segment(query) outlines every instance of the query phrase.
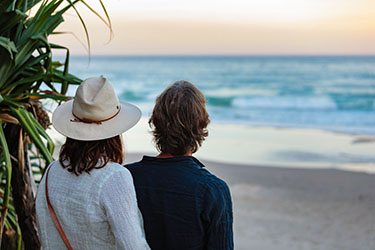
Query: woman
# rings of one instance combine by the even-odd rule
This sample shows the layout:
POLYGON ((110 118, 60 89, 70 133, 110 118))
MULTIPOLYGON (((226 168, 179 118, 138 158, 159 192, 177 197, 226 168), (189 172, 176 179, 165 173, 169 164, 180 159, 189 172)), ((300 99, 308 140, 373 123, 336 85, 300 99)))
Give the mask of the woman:
POLYGON ((140 110, 132 104, 119 102, 112 86, 106 78, 90 78, 82 82, 78 88, 74 99, 59 106, 55 111, 52 118, 52 123, 55 129, 68 138, 61 149, 58 161, 53 162, 47 170, 39 186, 36 201, 37 220, 41 242, 44 250, 49 249, 57 250, 62 249, 132 249, 136 250, 149 249, 145 238, 142 219, 137 206, 137 201, 132 178, 128 170, 121 165, 123 158, 123 149, 120 135, 132 127, 139 121, 141 114, 140 110))

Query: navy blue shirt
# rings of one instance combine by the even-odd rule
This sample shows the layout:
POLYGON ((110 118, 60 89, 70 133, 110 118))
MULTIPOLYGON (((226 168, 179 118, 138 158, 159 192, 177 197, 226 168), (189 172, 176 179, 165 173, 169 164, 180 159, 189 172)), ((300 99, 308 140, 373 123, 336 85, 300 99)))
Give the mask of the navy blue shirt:
POLYGON ((153 250, 201 250, 205 249, 226 250, 233 249, 233 220, 231 196, 227 184, 203 168, 205 166, 192 156, 187 156, 168 158, 160 158, 145 156, 140 162, 126 165, 133 177, 137 195, 138 204, 143 216, 147 241, 153 250))

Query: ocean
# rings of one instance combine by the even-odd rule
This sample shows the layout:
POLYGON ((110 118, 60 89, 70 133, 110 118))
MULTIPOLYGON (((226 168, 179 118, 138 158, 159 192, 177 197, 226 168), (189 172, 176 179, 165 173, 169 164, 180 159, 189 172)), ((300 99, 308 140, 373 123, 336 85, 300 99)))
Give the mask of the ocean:
MULTIPOLYGON (((70 57, 70 72, 82 78, 102 75, 108 78, 113 84, 121 100, 130 102, 139 106, 146 117, 150 115, 156 98, 167 86, 178 80, 187 80, 193 83, 202 90, 207 99, 207 108, 212 122, 230 124, 246 124, 254 126, 290 128, 307 128, 325 130, 342 133, 375 135, 375 56, 92 56, 89 62, 88 56, 77 57, 70 57)), ((69 94, 73 95, 75 89, 71 89, 69 94)))

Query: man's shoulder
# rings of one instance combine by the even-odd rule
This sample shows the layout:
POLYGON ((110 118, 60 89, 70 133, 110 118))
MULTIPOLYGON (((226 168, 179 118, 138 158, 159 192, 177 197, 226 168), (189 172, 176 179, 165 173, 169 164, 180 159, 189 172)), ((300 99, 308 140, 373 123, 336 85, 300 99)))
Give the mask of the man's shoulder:
POLYGON ((132 170, 142 165, 142 161, 137 161, 139 162, 135 162, 123 165, 126 167, 124 168, 127 168, 128 170, 132 170))
POLYGON ((207 174, 205 176, 205 180, 202 184, 208 192, 225 192, 229 191, 229 188, 226 182, 220 178, 206 170, 207 174))
POLYGON ((227 187, 227 185, 225 181, 218 177, 208 169, 207 168, 203 163, 198 160, 199 159, 194 158, 195 164, 200 167, 198 169, 202 179, 204 180, 204 184, 209 188, 211 186, 218 186, 227 187))
MULTIPOLYGON (((204 164, 194 157, 193 157, 185 163, 181 164, 177 163, 176 167, 164 168, 160 168, 159 169, 161 163, 156 164, 151 161, 140 160, 140 161, 127 164, 124 166, 136 177, 142 178, 146 175, 151 171, 155 174, 166 174, 178 178, 175 180, 183 183, 187 185, 193 185, 199 187, 204 190, 213 191, 228 190, 228 186, 225 181, 218 177, 207 169, 204 164), (153 167, 159 168, 156 173, 153 167)), ((171 163, 165 163, 166 165, 171 166, 171 163)))
POLYGON ((207 194, 208 193, 214 194, 215 193, 229 193, 229 188, 226 182, 222 179, 218 177, 203 165, 203 163, 199 162, 198 164, 202 167, 199 169, 198 178, 197 177, 196 180, 204 191, 203 192, 207 194))

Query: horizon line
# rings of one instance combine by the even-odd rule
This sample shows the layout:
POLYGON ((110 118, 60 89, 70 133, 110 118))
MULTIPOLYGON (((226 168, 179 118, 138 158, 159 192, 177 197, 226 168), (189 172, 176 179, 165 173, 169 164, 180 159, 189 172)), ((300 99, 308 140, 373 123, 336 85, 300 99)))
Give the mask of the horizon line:
MULTIPOLYGON (((86 54, 70 54, 70 57, 375 57, 375 53, 373 54, 90 54, 92 55, 86 54)), ((57 53, 56 56, 64 56, 65 53, 57 53)))

